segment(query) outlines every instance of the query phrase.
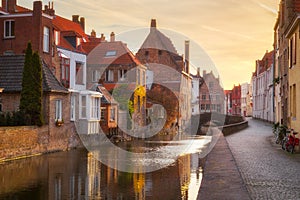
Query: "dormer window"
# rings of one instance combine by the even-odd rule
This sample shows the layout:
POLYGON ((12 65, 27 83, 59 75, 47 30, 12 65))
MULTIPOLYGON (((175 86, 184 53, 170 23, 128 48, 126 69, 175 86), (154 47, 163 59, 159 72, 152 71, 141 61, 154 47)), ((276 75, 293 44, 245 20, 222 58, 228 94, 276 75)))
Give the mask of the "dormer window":
POLYGON ((109 57, 116 56, 117 52, 114 50, 110 51, 107 51, 105 55, 107 57, 109 57))
POLYGON ((15 36, 15 21, 13 20, 7 20, 5 21, 4 22, 4 38, 14 38, 15 36))

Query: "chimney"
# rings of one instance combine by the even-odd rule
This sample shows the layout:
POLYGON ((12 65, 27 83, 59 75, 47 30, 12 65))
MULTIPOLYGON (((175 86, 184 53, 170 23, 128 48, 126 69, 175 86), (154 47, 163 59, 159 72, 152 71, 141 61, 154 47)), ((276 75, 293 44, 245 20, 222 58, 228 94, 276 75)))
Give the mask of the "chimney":
POLYGON ((101 38, 100 36, 101 41, 105 41, 105 37, 103 33, 101 33, 101 38))
POLYGON ((84 32, 85 30, 85 19, 86 18, 82 17, 80 19, 80 24, 83 30, 84 32))
POLYGON ((72 21, 78 23, 79 23, 79 15, 72 15, 72 21))
POLYGON ((91 35, 92 38, 96 38, 96 34, 95 30, 92 30, 91 35))
POLYGON ((2 8, 7 12, 12 13, 16 11, 17 0, 2 0, 2 8))
POLYGON ((190 56, 189 58, 190 54, 190 51, 189 53, 190 49, 190 41, 186 40, 185 43, 185 71, 188 75, 189 73, 189 62, 190 56))
POLYGON ((197 68, 197 77, 200 77, 200 68, 197 68))
POLYGON ((50 6, 50 1, 49 4, 44 6, 44 12, 49 15, 52 16, 56 15, 55 14, 54 5, 53 1, 50 6))
POLYGON ((157 27, 156 24, 156 19, 151 19, 151 28, 156 28, 157 27))
POLYGON ((111 32, 110 37, 110 42, 115 42, 115 36, 114 32, 111 32))

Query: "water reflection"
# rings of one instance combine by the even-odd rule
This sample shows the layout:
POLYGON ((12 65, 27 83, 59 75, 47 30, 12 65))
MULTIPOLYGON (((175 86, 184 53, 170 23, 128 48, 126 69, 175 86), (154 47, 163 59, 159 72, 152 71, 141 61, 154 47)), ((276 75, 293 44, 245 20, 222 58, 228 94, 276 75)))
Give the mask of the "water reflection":
POLYGON ((57 200, 62 199, 195 199, 198 192, 201 180, 201 161, 196 154, 182 156, 171 166, 154 172, 137 174, 121 172, 103 165, 94 158, 93 154, 83 150, 73 150, 75 151, 62 152, 36 157, 4 163, 0 164, 0 199, 53 199, 57 200))

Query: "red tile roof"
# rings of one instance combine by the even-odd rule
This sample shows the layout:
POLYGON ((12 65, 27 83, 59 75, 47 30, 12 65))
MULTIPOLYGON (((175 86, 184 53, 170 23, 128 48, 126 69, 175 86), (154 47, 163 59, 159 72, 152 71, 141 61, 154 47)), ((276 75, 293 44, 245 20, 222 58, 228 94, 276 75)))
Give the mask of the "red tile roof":
POLYGON ((117 42, 103 42, 101 43, 90 52, 88 56, 88 63, 91 64, 108 64, 106 65, 115 64, 130 64, 135 63, 136 65, 140 65, 141 63, 140 62, 127 47, 125 44, 120 41, 115 41, 117 42), (116 55, 114 56, 106 56, 107 51, 116 51, 116 55))

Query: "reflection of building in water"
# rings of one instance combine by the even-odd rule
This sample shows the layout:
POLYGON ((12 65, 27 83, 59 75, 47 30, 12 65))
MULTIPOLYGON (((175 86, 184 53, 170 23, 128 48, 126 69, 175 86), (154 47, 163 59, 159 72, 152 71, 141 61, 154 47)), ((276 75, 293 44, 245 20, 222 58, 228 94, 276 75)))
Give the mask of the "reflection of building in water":
POLYGON ((191 168, 190 169, 191 163, 191 159, 190 155, 185 156, 181 157, 180 157, 177 162, 178 162, 179 178, 181 189, 181 193, 182 199, 188 199, 188 192, 190 180, 191 168))
POLYGON ((87 189, 87 195, 90 197, 100 197, 100 190, 101 172, 101 163, 93 157, 92 153, 88 153, 87 156, 87 175, 86 179, 87 181, 86 185, 87 189))
POLYGON ((191 176, 191 169, 195 164, 191 165, 191 156, 186 156, 179 158, 175 164, 166 168, 153 172, 136 174, 121 172, 103 165, 95 158, 96 154, 88 153, 85 151, 75 150, 77 151, 63 152, 17 161, 11 163, 0 165, 0 172, 1 176, 0 185, 0 199, 7 199, 13 196, 16 199, 48 199, 52 200, 65 199, 156 199, 187 199, 191 197, 190 190, 196 188, 191 186, 192 179, 191 176))

